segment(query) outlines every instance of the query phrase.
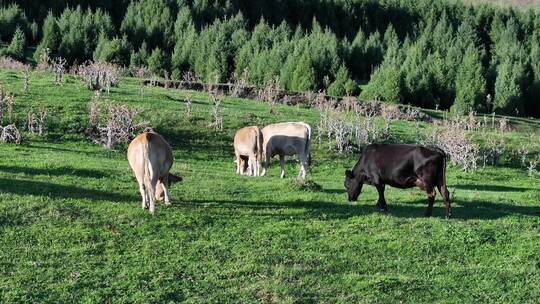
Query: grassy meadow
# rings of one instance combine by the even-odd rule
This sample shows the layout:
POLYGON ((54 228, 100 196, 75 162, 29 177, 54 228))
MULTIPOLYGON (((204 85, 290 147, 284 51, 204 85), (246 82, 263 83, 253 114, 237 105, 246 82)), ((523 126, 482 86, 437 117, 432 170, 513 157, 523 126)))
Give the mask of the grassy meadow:
MULTIPOLYGON (((223 105, 224 131, 209 129, 211 103, 205 93, 150 87, 140 97, 138 79, 124 79, 118 88, 102 95, 103 100, 126 103, 144 110, 140 116, 169 141, 174 150, 175 162, 171 171, 184 176, 184 182, 171 188, 172 206, 157 205, 154 217, 141 208, 137 184, 127 162, 125 145, 111 152, 80 135, 88 120, 88 105, 93 94, 78 80, 69 75, 62 86, 52 86, 52 75, 42 71, 31 74, 29 95, 22 94, 21 73, 1 70, 0 80, 8 91, 16 93, 15 120, 22 123, 30 109, 45 106, 51 110, 46 137, 27 135, 22 145, 0 144, 0 303, 173 303, 177 302, 200 303, 397 303, 469 303, 473 302, 536 303, 540 300, 540 175, 529 176, 525 169, 514 166, 482 167, 471 173, 449 165, 447 176, 453 207, 453 219, 445 220, 442 200, 437 196, 433 217, 423 217, 428 202, 420 189, 403 190, 387 188, 388 214, 380 214, 375 207, 377 196, 374 187, 366 186, 358 202, 348 203, 343 185, 344 170, 353 166, 359 155, 334 153, 312 141, 313 164, 307 187, 296 182, 298 162, 288 159, 285 179, 279 179, 279 162, 276 158, 266 177, 251 178, 236 175, 233 160, 232 138, 236 129, 248 125, 301 120, 310 123, 314 131, 319 117, 317 110, 303 107, 276 106, 276 113, 270 114, 265 103, 235 98, 225 98, 223 105), (186 119, 185 99, 189 93, 193 99, 193 120, 186 119)), ((526 119, 511 119, 512 130, 503 135, 510 145, 540 140, 540 121, 526 119)), ((414 122, 399 121, 392 124, 391 131, 397 141, 412 142, 415 130, 414 122)), ((486 134, 475 134, 480 142, 486 134)), ((431 127, 426 123, 420 123, 423 129, 431 127)))

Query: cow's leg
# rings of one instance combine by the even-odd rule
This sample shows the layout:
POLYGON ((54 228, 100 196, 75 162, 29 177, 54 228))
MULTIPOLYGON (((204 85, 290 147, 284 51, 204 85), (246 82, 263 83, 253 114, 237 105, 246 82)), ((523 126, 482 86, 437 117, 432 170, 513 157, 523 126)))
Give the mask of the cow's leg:
POLYGON ((257 176, 257 170, 258 172, 256 156, 252 154, 252 155, 249 156, 250 168, 250 170, 249 171, 251 176, 257 176))
POLYGON ((285 174, 285 157, 284 155, 280 155, 279 157, 280 161, 281 173, 280 177, 283 178, 284 178, 285 174))
POLYGON ((139 190, 141 195, 142 201, 142 209, 147 209, 148 207, 148 205, 147 192, 145 188, 143 179, 136 176, 137 181, 139 186, 139 190))
POLYGON ((429 217, 430 216, 432 215, 433 206, 436 194, 434 189, 433 187, 425 189, 428 196, 428 206, 425 212, 425 216, 429 217))
POLYGON ((379 196, 379 198, 377 204, 378 207, 381 212, 384 212, 388 211, 387 206, 384 195, 385 185, 378 185, 380 186, 376 186, 379 196))
POLYGON ((151 185, 148 190, 147 188, 147 193, 149 200, 149 212, 152 214, 154 214, 155 210, 155 195, 156 187, 158 183, 158 179, 156 175, 155 177, 152 177, 150 181, 151 185))
POLYGON ((449 194, 449 192, 446 186, 444 184, 437 187, 442 197, 445 204, 446 210, 446 218, 450 218, 452 214, 450 203, 449 194))
POLYGON ((168 190, 168 184, 169 186, 168 177, 168 173, 167 176, 166 176, 162 178, 160 183, 159 184, 161 185, 164 195, 164 204, 166 205, 170 205, 170 198, 168 190))
POLYGON ((147 209, 148 207, 148 203, 146 191, 144 185, 141 183, 140 182, 139 187, 140 192, 142 199, 142 209, 147 209))
POLYGON ((266 154, 265 159, 265 160, 262 165, 263 168, 261 176, 265 176, 270 163, 270 158, 269 154, 266 154))
POLYGON ((299 154, 299 159, 301 166, 301 170, 299 176, 300 177, 303 179, 305 179, 306 174, 308 170, 308 158, 304 153, 300 153, 302 154, 299 154))
POLYGON ((236 174, 240 174, 241 172, 241 159, 239 154, 237 153, 235 153, 236 161, 236 174))

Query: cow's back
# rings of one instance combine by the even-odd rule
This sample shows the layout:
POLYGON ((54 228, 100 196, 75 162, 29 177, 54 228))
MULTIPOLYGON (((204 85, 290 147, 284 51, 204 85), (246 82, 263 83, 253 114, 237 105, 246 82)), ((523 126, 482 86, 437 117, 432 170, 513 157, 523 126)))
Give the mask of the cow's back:
POLYGON ((258 142, 262 135, 261 130, 256 126, 252 126, 248 127, 245 127, 237 131, 234 138, 234 147, 237 152, 241 155, 247 155, 251 153, 258 153, 258 142))
POLYGON ((145 158, 152 163, 155 170, 159 170, 159 172, 154 172, 163 177, 168 171, 172 165, 173 160, 172 151, 170 146, 161 135, 153 132, 144 132, 136 137, 130 144, 128 148, 128 160, 133 170, 137 172, 144 172, 144 168, 145 158))
POLYGON ((311 129, 308 124, 301 122, 289 122, 285 123, 280 123, 269 125, 261 130, 263 137, 263 151, 271 155, 272 156, 277 154, 282 155, 292 155, 298 153, 308 153, 310 136, 311 136, 311 129))

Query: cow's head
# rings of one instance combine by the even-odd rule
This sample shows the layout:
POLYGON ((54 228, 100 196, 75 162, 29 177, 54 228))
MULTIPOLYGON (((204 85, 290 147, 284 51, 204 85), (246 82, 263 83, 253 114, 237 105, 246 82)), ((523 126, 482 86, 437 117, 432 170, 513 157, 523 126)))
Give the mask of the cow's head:
POLYGON ((362 175, 358 176, 355 175, 353 171, 349 170, 345 170, 345 180, 344 185, 347 191, 348 195, 348 200, 351 201, 357 201, 358 198, 361 192, 364 180, 363 176, 362 175))
MULTIPOLYGON (((182 182, 183 180, 184 179, 180 176, 178 176, 170 173, 168 174, 167 183, 168 183, 167 188, 170 188, 171 185, 175 183, 182 182)), ((161 181, 158 181, 155 191, 155 198, 160 201, 162 201, 164 198, 164 194, 163 189, 161 186, 161 181)))

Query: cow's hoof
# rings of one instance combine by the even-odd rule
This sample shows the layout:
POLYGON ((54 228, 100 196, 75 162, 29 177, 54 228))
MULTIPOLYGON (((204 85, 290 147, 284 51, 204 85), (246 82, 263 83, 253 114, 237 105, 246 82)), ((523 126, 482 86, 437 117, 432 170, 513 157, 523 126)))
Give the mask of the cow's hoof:
POLYGON ((387 213, 388 211, 388 209, 386 208, 379 208, 379 211, 382 213, 387 213))

